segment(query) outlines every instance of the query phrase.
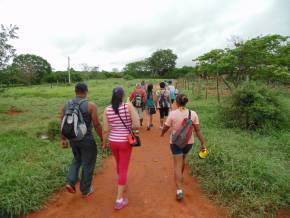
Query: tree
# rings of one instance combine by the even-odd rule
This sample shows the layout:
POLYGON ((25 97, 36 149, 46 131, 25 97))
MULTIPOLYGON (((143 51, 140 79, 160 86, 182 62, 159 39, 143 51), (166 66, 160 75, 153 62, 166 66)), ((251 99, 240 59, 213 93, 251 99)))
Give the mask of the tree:
POLYGON ((219 75, 226 75, 227 82, 222 76, 222 79, 230 89, 229 80, 236 88, 246 81, 253 79, 262 79, 280 81, 284 79, 288 80, 290 57, 290 49, 288 37, 277 35, 266 35, 268 36, 258 37, 245 41, 233 39, 233 43, 234 47, 232 49, 228 48, 224 49, 215 49, 207 53, 200 56, 195 60, 198 66, 198 69, 202 72, 213 73, 219 75))
POLYGON ((152 71, 153 75, 157 76, 155 75, 163 76, 168 73, 175 68, 176 63, 177 55, 172 52, 173 51, 169 49, 161 50, 162 49, 155 51, 147 60, 148 66, 151 71, 152 71))
POLYGON ((147 61, 145 60, 140 60, 142 61, 138 61, 127 64, 124 68, 123 71, 132 76, 136 77, 141 76, 148 75, 150 74, 150 70, 149 70, 147 61))
POLYGON ((16 26, 10 25, 9 27, 5 27, 5 26, 1 24, 0 37, 0 69, 2 69, 7 66, 7 64, 12 57, 15 57, 16 51, 16 50, 13 46, 9 44, 9 40, 18 38, 18 35, 17 37, 16 32, 19 28, 16 26))
POLYGON ((42 57, 30 54, 23 54, 18 56, 13 60, 12 68, 13 67, 17 72, 19 72, 23 79, 23 82, 30 85, 33 84, 38 84, 44 76, 51 73, 52 72, 51 67, 51 65, 44 59, 42 57))

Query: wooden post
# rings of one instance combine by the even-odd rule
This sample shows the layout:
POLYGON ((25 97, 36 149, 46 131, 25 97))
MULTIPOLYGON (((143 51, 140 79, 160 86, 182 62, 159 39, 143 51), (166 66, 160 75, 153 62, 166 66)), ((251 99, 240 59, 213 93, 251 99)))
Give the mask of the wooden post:
POLYGON ((208 89, 209 85, 208 76, 206 78, 207 82, 206 83, 206 101, 208 97, 208 89))
POLYGON ((217 86, 217 91, 218 103, 220 103, 220 98, 219 85, 219 75, 218 72, 216 76, 217 86))

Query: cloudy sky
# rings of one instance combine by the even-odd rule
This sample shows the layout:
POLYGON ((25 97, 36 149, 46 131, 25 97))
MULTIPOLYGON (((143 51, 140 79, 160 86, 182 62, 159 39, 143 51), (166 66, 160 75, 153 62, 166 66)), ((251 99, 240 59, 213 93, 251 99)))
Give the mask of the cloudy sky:
POLYGON ((156 50, 170 48, 178 55, 177 66, 192 65, 192 59, 203 53, 215 48, 223 48, 230 45, 229 40, 233 35, 246 39, 260 35, 275 33, 285 35, 290 35, 290 0, 102 0, 0 0, 0 23, 5 25, 14 24, 20 27, 18 32, 19 38, 11 42, 16 48, 18 54, 29 53, 40 55, 49 61, 54 69, 63 70, 67 68, 67 56, 71 57, 71 64, 73 68, 80 69, 81 64, 85 63, 91 66, 100 66, 100 69, 110 70, 115 67, 121 69, 127 63, 143 59, 156 50))

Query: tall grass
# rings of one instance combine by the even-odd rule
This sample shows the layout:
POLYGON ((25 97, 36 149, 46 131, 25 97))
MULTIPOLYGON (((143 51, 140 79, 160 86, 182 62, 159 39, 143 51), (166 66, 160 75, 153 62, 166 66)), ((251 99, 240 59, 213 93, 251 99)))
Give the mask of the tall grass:
MULTIPOLYGON (((222 204, 229 207, 230 213, 233 217, 272 217, 280 209, 290 209, 290 132, 286 130, 282 131, 273 131, 267 135, 262 135, 257 132, 250 132, 245 130, 225 128, 223 124, 218 118, 217 113, 219 106, 215 97, 210 97, 207 101, 204 99, 194 100, 188 105, 199 113, 201 123, 201 127, 204 133, 210 154, 206 159, 202 160, 198 159, 197 155, 198 151, 198 146, 195 147, 189 158, 189 164, 193 173, 200 181, 203 188, 209 196, 217 200, 222 204)), ((290 106, 289 93, 284 93, 281 100, 290 106)), ((195 99, 195 96, 188 92, 190 99, 195 99)))
MULTIPOLYGON (((13 217, 39 209, 52 193, 58 191, 63 187, 69 164, 72 158, 70 150, 61 149, 59 143, 59 137, 54 141, 43 140, 39 138, 40 135, 47 134, 49 124, 59 120, 59 112, 63 104, 74 97, 74 86, 56 86, 51 88, 48 84, 39 86, 10 88, 0 94, 0 151, 1 155, 0 162, 0 217, 13 217), (4 113, 10 110, 10 107, 23 112, 16 116, 10 116, 4 113)), ((120 79, 110 79, 112 80, 88 81, 89 93, 88 99, 97 104, 99 116, 101 115, 105 106, 109 104, 113 86, 122 85, 126 90, 127 94, 134 89, 134 85, 137 81, 127 81, 120 79)), ((101 158, 98 158, 97 167, 100 167, 101 158)))

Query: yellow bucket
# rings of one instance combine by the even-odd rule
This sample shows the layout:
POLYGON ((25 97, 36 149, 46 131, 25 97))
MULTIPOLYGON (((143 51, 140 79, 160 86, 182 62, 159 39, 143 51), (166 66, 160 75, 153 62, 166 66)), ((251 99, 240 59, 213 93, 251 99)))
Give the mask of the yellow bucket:
POLYGON ((199 158, 204 159, 208 156, 209 153, 207 149, 206 150, 200 151, 199 154, 199 158))

